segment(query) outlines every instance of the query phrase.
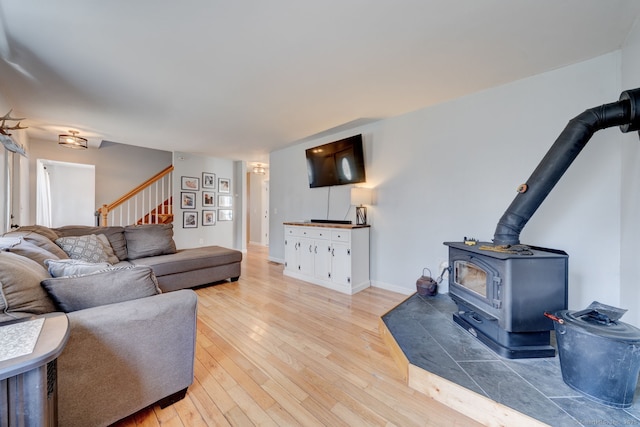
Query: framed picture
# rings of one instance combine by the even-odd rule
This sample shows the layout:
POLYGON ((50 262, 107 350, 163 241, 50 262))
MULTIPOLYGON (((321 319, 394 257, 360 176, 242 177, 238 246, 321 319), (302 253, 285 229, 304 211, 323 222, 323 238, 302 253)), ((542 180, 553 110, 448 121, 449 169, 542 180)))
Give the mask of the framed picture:
POLYGON ((232 207, 232 196, 228 195, 218 195, 218 206, 221 207, 232 207))
POLYGON ((194 192, 181 192, 181 209, 195 209, 196 207, 196 193, 194 192))
POLYGON ((216 185, 216 175, 213 173, 203 172, 202 175, 202 188, 215 189, 216 185))
POLYGON ((211 207, 215 206, 215 193, 210 191, 203 191, 202 194, 202 206, 205 207, 211 207))
POLYGON ((199 178, 194 177, 182 176, 181 179, 181 189, 184 190, 189 190, 196 191, 200 189, 199 186, 199 178))
POLYGON ((218 191, 221 193, 230 193, 230 179, 226 178, 219 178, 218 183, 218 191))
POLYGON ((205 226, 211 226, 216 224, 216 211, 214 210, 203 210, 202 213, 202 225, 205 226))
POLYGON ((232 221, 233 217, 233 211, 230 209, 219 209, 218 212, 218 221, 232 221))
POLYGON ((183 228, 197 228, 198 226, 198 212, 194 211, 186 211, 184 212, 183 213, 183 228))

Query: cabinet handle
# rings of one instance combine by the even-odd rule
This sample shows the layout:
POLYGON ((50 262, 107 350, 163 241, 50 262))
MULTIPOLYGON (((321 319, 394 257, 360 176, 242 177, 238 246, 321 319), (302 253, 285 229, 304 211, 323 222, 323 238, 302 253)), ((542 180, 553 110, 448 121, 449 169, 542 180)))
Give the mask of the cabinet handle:
POLYGON ((317 246, 315 246, 314 249, 314 253, 317 254, 318 253, 317 250, 317 246))
POLYGON ((311 254, 312 250, 312 245, 310 245, 309 247, 309 251, 311 254))
POLYGON ((350 255, 350 249, 347 250, 347 255, 350 255))
POLYGON ((334 258, 335 254, 335 251, 333 247, 331 250, 331 254, 334 258))

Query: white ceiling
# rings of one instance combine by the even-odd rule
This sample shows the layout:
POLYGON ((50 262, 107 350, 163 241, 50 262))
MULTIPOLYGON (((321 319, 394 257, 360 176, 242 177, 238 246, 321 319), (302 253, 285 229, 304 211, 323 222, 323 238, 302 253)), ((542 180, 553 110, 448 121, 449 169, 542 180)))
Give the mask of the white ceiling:
POLYGON ((179 2, 156 0, 0 0, 0 92, 19 115, 25 116, 31 137, 56 140, 57 134, 74 128, 96 145, 104 140, 160 149, 204 153, 217 157, 266 162, 269 151, 331 128, 394 116, 620 49, 640 10, 639 0, 184 0, 179 2))

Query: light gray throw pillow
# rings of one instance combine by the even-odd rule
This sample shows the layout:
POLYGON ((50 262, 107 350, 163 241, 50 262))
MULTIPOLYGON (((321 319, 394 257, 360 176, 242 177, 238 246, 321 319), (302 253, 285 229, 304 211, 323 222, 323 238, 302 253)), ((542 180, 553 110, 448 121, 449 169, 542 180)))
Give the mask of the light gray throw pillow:
POLYGON ((80 260, 70 259, 57 260, 47 259, 45 263, 49 273, 53 277, 62 277, 67 276, 88 274, 107 269, 113 266, 109 263, 105 262, 101 263, 92 263, 80 260))
POLYGON ((153 271, 148 267, 116 267, 85 275, 52 278, 43 280, 41 284, 62 311, 69 312, 151 296, 161 293, 153 271))

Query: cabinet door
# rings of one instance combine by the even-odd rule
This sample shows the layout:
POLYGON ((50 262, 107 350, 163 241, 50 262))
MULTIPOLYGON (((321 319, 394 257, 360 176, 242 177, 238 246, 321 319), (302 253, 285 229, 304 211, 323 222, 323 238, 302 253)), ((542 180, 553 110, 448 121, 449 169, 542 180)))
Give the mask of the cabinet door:
POLYGON ((350 243, 332 242, 331 261, 331 277, 333 282, 340 285, 351 285, 351 252, 350 243))
POLYGON ((325 280, 330 280, 331 276, 330 274, 331 268, 331 248, 330 244, 328 240, 316 240, 314 248, 315 262, 315 276, 320 279, 325 280))
POLYGON ((285 251, 284 255, 285 259, 285 269, 293 271, 294 270, 298 270, 298 259, 297 255, 298 249, 298 238, 286 234, 285 239, 285 251))
POLYGON ((299 265, 298 269, 300 273, 311 276, 315 275, 314 274, 314 256, 315 258, 314 249, 314 243, 313 239, 303 238, 299 239, 298 251, 299 259, 298 258, 299 265))

